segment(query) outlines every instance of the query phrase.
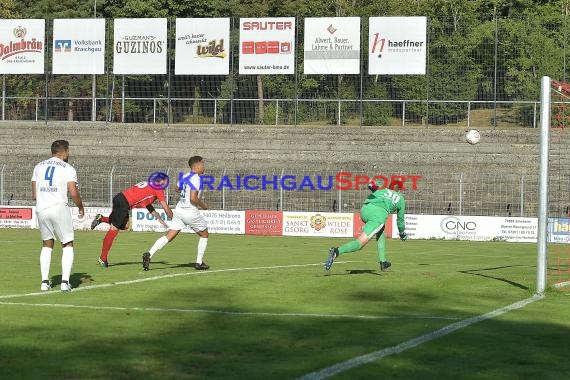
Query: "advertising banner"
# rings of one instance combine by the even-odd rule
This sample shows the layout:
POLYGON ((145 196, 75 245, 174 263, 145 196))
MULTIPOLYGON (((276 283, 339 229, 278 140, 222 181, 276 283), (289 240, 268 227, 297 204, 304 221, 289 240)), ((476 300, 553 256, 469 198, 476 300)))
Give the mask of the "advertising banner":
POLYGON ((44 74, 45 29, 45 19, 0 19, 0 74, 44 74))
MULTIPOLYGON (((245 211, 202 210, 201 212, 206 220, 209 233, 232 234, 245 234, 245 211)), ((165 232, 166 230, 146 208, 136 208, 132 210, 132 231, 144 231, 165 232)), ((168 224, 170 220, 162 209, 156 209, 160 216, 168 224)), ((186 226, 181 232, 188 233, 195 233, 190 227, 186 226)))
MULTIPOLYGON (((538 222, 537 218, 503 217, 471 216, 431 215, 416 215, 410 214, 406 216, 406 231, 410 239, 435 239, 485 241, 495 240, 513 242, 537 242, 537 230, 538 222)), ((394 239, 398 237, 398 231, 396 225, 396 218, 394 218, 392 235, 394 239)))
POLYGON ((114 53, 113 70, 114 74, 167 74, 167 18, 134 18, 132 19, 114 19, 114 44, 113 49, 114 53))
POLYGON ((283 236, 315 236, 338 237, 352 237, 354 232, 353 220, 354 216, 352 213, 307 212, 283 212, 283 236))
POLYGON ((376 75, 418 74, 425 75, 426 71, 427 31, 427 17, 369 17, 369 74, 376 75))
POLYGON ((230 27, 230 18, 176 18, 175 75, 229 75, 230 27))
POLYGON ((282 235, 283 229, 283 213, 279 211, 247 210, 245 213, 246 226, 245 233, 249 235, 269 235, 278 236, 282 235))
POLYGON ((360 17, 325 17, 323 18, 305 18, 304 43, 304 74, 360 74, 360 17))
POLYGON ((295 29, 295 17, 283 17, 281 18, 240 18, 240 35, 239 74, 294 74, 295 29))
POLYGON ((35 207, 31 207, 5 206, 0 206, 0 228, 38 228, 36 218, 35 207))
POLYGON ((53 40, 52 68, 53 74, 104 74, 105 44, 105 19, 54 19, 53 40))

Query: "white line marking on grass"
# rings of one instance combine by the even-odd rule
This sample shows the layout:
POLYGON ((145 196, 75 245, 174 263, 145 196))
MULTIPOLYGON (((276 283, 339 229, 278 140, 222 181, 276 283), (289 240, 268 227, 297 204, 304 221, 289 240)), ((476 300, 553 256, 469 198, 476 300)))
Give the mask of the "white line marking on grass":
POLYGON ((563 282, 557 283, 553 285, 554 288, 559 289, 564 288, 562 287, 570 286, 570 281, 565 281, 563 282))
POLYGON ((282 317, 302 317, 325 318, 350 319, 372 320, 387 319, 406 319, 457 320, 460 318, 452 317, 446 317, 423 315, 388 315, 384 316, 380 315, 361 315, 339 314, 303 313, 287 313, 265 312, 245 312, 210 309, 192 309, 170 308, 138 307, 125 307, 103 306, 84 305, 62 304, 34 303, 10 302, 0 301, 0 305, 26 306, 33 307, 67 308, 76 309, 107 310, 130 311, 160 312, 197 313, 203 313, 242 316, 259 316, 282 317))
POLYGON ((529 304, 544 298, 544 295, 535 295, 529 298, 495 310, 485 314, 465 319, 449 325, 432 332, 409 340, 394 346, 379 350, 365 355, 359 356, 312 373, 307 374, 297 379, 299 380, 318 380, 327 378, 349 370, 381 359, 390 355, 397 354, 420 345, 439 338, 479 322, 493 318, 514 310, 522 308, 529 304))
MULTIPOLYGON (((203 275, 215 273, 233 272, 240 271, 249 271, 269 269, 280 269, 297 268, 315 266, 323 266, 322 262, 317 264, 298 264, 274 266, 253 267, 221 269, 217 270, 197 271, 178 273, 142 278, 134 280, 122 281, 112 283, 97 285, 77 287, 73 289, 73 292, 90 290, 95 289, 112 287, 120 285, 126 285, 176 277, 195 275, 203 275)), ((6 299, 30 296, 57 294, 60 292, 51 291, 46 292, 37 292, 20 294, 4 295, 0 295, 0 299, 6 299)), ((352 263, 352 261, 339 261, 334 264, 341 264, 352 263)))

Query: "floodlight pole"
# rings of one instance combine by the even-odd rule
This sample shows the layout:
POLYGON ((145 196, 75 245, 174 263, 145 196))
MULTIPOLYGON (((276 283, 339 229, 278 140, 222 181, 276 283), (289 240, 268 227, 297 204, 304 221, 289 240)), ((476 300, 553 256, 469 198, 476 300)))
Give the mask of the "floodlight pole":
POLYGON ((550 111, 551 100, 550 91, 551 82, 550 77, 544 76, 541 80, 541 87, 540 148, 539 171, 539 198, 538 221, 537 267, 536 290, 537 294, 543 294, 545 290, 546 285, 547 252, 548 224, 548 167, 549 145, 550 111))

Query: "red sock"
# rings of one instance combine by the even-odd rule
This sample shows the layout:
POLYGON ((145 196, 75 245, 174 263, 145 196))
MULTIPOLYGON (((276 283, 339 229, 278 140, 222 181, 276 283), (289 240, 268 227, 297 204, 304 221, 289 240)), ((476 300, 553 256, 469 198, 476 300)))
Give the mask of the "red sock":
POLYGON ((104 223, 110 224, 109 219, 109 217, 104 217, 104 215, 101 219, 101 222, 104 223))
POLYGON ((107 261, 108 255, 114 240, 118 234, 119 230, 109 229, 104 238, 102 247, 101 260, 106 261, 107 261))

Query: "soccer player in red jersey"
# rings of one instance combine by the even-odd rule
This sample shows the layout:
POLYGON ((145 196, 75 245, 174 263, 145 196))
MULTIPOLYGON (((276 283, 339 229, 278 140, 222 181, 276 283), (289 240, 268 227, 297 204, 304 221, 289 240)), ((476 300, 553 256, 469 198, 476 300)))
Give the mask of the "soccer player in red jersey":
POLYGON ((162 177, 155 177, 152 186, 146 181, 140 182, 133 186, 117 194, 113 199, 112 211, 109 217, 105 217, 98 213, 90 226, 92 230, 101 223, 110 223, 110 228, 103 240, 101 255, 97 262, 104 268, 108 268, 108 255, 114 240, 118 234, 119 230, 126 230, 128 225, 130 210, 136 207, 140 208, 145 207, 164 227, 169 228, 152 205, 158 199, 168 217, 172 218, 173 213, 166 201, 164 191, 166 178, 162 177))

